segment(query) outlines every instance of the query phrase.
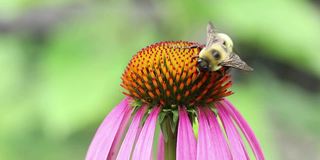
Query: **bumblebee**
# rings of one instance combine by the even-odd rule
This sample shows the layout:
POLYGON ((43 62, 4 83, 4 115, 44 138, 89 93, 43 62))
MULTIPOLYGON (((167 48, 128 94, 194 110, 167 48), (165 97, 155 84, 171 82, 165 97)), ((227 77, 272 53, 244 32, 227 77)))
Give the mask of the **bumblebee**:
POLYGON ((222 33, 218 33, 216 32, 214 27, 210 21, 207 26, 207 40, 206 45, 195 58, 197 58, 197 62, 198 68, 201 70, 212 71, 217 71, 223 67, 223 66, 229 68, 229 67, 238 69, 246 71, 251 71, 254 69, 249 66, 242 60, 240 58, 237 54, 233 52, 233 43, 231 38, 226 34, 222 33))

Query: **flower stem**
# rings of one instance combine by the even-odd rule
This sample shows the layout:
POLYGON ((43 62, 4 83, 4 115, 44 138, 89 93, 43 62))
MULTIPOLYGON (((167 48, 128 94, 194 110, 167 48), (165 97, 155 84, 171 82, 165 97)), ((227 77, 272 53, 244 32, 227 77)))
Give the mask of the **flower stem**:
POLYGON ((166 135, 165 142, 165 160, 175 160, 176 158, 176 150, 177 138, 176 129, 173 130, 175 130, 173 133, 172 128, 172 123, 174 123, 172 119, 172 117, 168 116, 167 115, 163 122, 163 132, 167 132, 162 134, 166 135))

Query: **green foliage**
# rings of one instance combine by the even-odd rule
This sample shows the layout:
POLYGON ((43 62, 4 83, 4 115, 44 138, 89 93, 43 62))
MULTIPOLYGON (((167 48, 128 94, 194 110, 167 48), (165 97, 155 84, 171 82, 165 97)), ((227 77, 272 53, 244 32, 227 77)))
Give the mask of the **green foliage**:
MULTIPOLYGON (((219 30, 230 34, 236 45, 245 44, 245 50, 255 49, 262 52, 241 52, 240 55, 263 57, 267 57, 303 70, 307 74, 320 78, 320 68, 318 64, 320 57, 320 20, 319 6, 314 6, 308 1, 268 0, 256 1, 252 0, 247 3, 240 1, 160 1, 154 2, 134 1, 93 2, 79 1, 47 1, 13 0, 0 5, 0 22, 0 73, 0 159, 83 159, 94 132, 104 117, 123 97, 120 77, 132 55, 142 48, 154 42, 169 40, 187 40, 205 42, 205 26, 209 20, 213 21, 219 30), (55 21, 45 16, 31 24, 25 14, 37 9, 47 14, 48 7, 64 13, 55 21), (1 30, 3 26, 9 26, 9 30, 1 30), (42 22, 51 24, 46 26, 42 22)), ((285 82, 273 77, 269 67, 256 63, 255 72, 239 75, 247 81, 235 81, 234 86, 235 94, 229 98, 246 118, 259 138, 266 153, 267 159, 289 159, 286 152, 300 150, 296 154, 304 159, 313 159, 320 156, 316 149, 320 149, 319 128, 319 93, 311 93, 298 85, 285 82), (293 145, 289 146, 289 151, 282 149, 287 148, 291 137, 298 137, 297 146, 293 145), (299 143, 309 143, 311 148, 299 147, 299 143), (278 135, 283 135, 289 138, 286 142, 278 135), (307 151, 309 157, 303 158, 307 151)))

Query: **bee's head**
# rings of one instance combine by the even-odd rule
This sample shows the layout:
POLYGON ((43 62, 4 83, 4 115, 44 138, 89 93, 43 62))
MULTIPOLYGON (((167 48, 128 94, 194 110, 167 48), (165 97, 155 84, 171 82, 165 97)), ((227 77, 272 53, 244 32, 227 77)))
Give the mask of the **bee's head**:
POLYGON ((199 53, 198 66, 201 69, 205 69, 211 71, 216 71, 220 69, 222 67, 221 64, 228 55, 224 48, 220 44, 216 43, 209 48, 205 48, 199 53))

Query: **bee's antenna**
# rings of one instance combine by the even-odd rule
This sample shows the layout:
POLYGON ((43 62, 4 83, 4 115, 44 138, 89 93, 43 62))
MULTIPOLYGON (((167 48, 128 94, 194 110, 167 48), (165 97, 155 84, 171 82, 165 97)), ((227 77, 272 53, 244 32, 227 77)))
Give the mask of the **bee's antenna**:
POLYGON ((199 55, 195 55, 191 57, 192 60, 196 58, 199 58, 199 55))

